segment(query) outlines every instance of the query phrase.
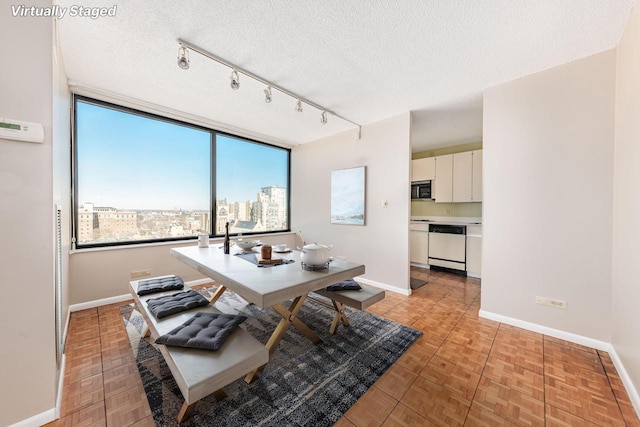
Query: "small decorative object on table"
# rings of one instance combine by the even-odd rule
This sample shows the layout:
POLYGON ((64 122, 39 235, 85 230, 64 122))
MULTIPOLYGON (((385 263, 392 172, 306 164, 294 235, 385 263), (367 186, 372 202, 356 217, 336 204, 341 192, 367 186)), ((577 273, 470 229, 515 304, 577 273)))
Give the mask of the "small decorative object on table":
POLYGON ((256 240, 237 240, 234 244, 243 250, 243 251, 247 252, 251 252, 254 247, 260 245, 260 241, 256 240))
POLYGON ((272 246, 267 244, 266 244, 261 247, 261 258, 265 260, 267 260, 271 259, 272 253, 272 246))
POLYGON ((198 235, 198 246, 201 248, 208 248, 209 246, 209 235, 204 233, 198 235))
POLYGON ((230 247, 229 228, 229 222, 226 222, 225 227, 225 237, 223 246, 224 254, 229 254, 230 252, 230 247))

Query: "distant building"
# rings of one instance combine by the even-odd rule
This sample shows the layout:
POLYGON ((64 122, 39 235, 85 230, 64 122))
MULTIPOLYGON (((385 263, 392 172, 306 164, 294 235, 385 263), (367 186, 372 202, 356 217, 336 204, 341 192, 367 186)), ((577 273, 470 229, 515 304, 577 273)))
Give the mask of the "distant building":
POLYGON ((111 207, 97 207, 92 203, 85 203, 81 207, 78 213, 78 234, 80 242, 129 239, 133 236, 138 234, 137 217, 137 212, 128 210, 124 211, 111 207))
POLYGON ((226 198, 224 199, 218 199, 216 202, 216 213, 215 234, 221 235, 225 233, 225 224, 231 220, 229 210, 229 205, 226 198))
POLYGON ((279 186, 261 187, 261 192, 258 196, 258 204, 259 220, 265 228, 265 230, 276 230, 285 229, 287 225, 287 214, 288 210, 286 202, 287 198, 287 189, 279 186))

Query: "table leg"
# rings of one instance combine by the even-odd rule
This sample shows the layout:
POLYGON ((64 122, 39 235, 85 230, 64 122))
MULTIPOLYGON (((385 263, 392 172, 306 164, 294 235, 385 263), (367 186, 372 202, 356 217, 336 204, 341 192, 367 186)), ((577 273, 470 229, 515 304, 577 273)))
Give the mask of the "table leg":
POLYGON ((214 304, 222 295, 226 290, 228 288, 224 287, 226 286, 220 285, 212 295, 209 299, 210 304, 214 304))
POLYGON ((279 313, 284 319, 288 319, 289 323, 297 328, 308 338, 315 344, 322 342, 321 338, 320 338, 305 324, 285 307, 279 304, 272 307, 275 311, 279 313))
POLYGON ((345 307, 342 303, 332 300, 333 305, 336 312, 329 330, 330 334, 333 335, 341 321, 344 326, 349 326, 349 322, 345 313, 345 307))
MULTIPOLYGON (((305 294, 294 299, 289 308, 281 304, 277 304, 272 307, 282 318, 266 344, 270 357, 275 351, 279 343, 284 336, 289 327, 293 325, 297 328, 315 344, 322 342, 321 338, 316 335, 310 328, 297 318, 297 314, 300 310, 308 294, 305 294)), ((245 382, 251 383, 259 373, 263 371, 266 365, 264 365, 245 376, 245 382)))

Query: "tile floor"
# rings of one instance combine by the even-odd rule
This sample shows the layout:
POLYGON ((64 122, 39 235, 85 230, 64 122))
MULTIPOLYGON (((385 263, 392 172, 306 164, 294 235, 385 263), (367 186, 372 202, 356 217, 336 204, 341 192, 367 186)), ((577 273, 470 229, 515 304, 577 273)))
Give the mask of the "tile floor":
MULTIPOLYGON (((389 292, 384 300, 371 307, 369 311, 425 332, 418 340, 349 410, 335 426, 491 426, 520 425, 577 426, 609 425, 616 426, 640 426, 623 385, 607 353, 485 319, 479 318, 480 296, 480 280, 412 267, 411 275, 429 282, 406 297, 389 292)), ((120 303, 72 313, 68 334, 66 352, 67 360, 61 418, 47 426, 154 426, 153 420, 119 312, 120 303)))

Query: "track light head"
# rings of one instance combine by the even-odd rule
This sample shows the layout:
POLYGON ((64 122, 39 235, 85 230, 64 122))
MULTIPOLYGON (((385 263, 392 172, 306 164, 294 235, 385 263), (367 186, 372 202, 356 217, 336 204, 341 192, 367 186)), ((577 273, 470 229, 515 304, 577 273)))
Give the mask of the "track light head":
POLYGON ((303 112, 303 109, 301 99, 298 99, 296 105, 296 111, 299 112, 303 112))
POLYGON ((233 90, 235 90, 239 89, 240 85, 239 80, 239 76, 237 71, 235 70, 233 70, 230 77, 231 81, 230 86, 233 90))
POLYGON ((177 63, 180 68, 185 70, 189 69, 190 63, 187 50, 185 47, 181 46, 179 49, 177 63))
POLYGON ((271 103, 272 99, 271 86, 269 86, 265 89, 264 90, 265 98, 265 102, 267 103, 271 103))
POLYGON ((326 124, 328 120, 327 117, 327 112, 325 111, 324 110, 321 114, 321 122, 322 124, 326 124))

